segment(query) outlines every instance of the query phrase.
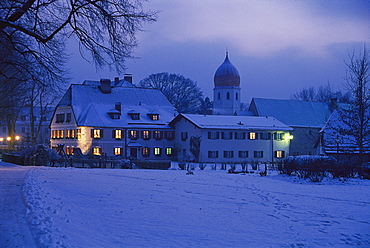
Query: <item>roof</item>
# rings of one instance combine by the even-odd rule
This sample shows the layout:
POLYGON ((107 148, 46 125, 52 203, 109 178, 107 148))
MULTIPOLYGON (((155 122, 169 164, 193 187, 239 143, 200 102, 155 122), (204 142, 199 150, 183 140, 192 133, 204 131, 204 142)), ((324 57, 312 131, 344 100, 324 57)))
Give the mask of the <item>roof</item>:
POLYGON ((223 129, 246 130, 265 130, 276 131, 280 130, 285 131, 289 131, 294 130, 288 126, 276 119, 272 117, 241 116, 214 115, 206 115, 184 114, 180 114, 169 124, 172 125, 179 121, 181 118, 185 118, 199 128, 210 129, 223 129))
POLYGON ((235 66, 231 63, 228 57, 228 53, 226 53, 226 57, 224 61, 218 68, 214 76, 214 83, 215 87, 230 86, 239 87, 240 85, 240 77, 238 71, 235 66))
POLYGON ((286 124, 293 127, 311 127, 322 128, 325 124, 331 113, 329 107, 326 103, 291 100, 268 99, 260 98, 253 98, 250 106, 249 110, 254 112, 258 116, 272 116, 276 118, 286 124))
POLYGON ((172 120, 177 113, 172 105, 159 90, 153 89, 147 89, 132 87, 117 86, 111 88, 111 93, 103 94, 98 85, 90 84, 81 85, 73 84, 70 87, 57 106, 57 107, 66 106, 72 106, 72 107, 78 126, 113 127, 122 127, 135 125, 139 127, 150 125, 160 125, 164 127, 172 120), (120 119, 112 119, 109 114, 117 114, 117 111, 114 111, 116 103, 121 103, 121 114, 120 119), (141 115, 139 120, 133 120, 129 114, 133 110, 141 115), (153 113, 159 113, 159 120, 153 121, 149 115, 153 113))

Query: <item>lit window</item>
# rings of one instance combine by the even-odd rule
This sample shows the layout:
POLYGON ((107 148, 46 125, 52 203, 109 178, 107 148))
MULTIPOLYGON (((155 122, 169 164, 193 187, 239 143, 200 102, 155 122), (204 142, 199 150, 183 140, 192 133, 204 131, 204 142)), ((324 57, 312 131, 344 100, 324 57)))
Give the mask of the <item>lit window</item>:
POLYGON ((146 140, 150 139, 150 132, 151 131, 145 130, 143 131, 142 132, 142 138, 146 140))
POLYGON ((64 137, 64 130, 58 130, 58 133, 57 138, 63 139, 64 137))
POLYGON ((93 155, 97 155, 100 156, 102 151, 103 150, 99 147, 97 146, 93 148, 93 155))
POLYGON ((75 129, 71 129, 70 132, 70 138, 75 138, 76 137, 75 134, 75 129))
POLYGON ((240 158, 248 158, 248 151, 239 151, 239 155, 238 153, 239 157, 240 158))
POLYGON ((233 158, 234 154, 234 152, 232 151, 224 151, 224 158, 233 158))
POLYGON ((150 148, 148 147, 143 147, 142 150, 142 154, 144 157, 148 157, 150 154, 150 148))
POLYGON ((138 139, 138 131, 136 130, 130 130, 129 133, 130 139, 134 139, 132 140, 137 139, 138 139))
POLYGON ((98 139, 102 138, 102 130, 100 129, 93 129, 93 138, 98 139))
POLYGON ((66 138, 70 138, 71 134, 70 133, 71 130, 67 129, 66 132, 66 138))
POLYGON ((114 130, 114 138, 117 139, 122 139, 122 130, 118 129, 116 130, 114 130))
POLYGON ((263 158, 263 151, 254 151, 254 158, 263 158))
POLYGON ((253 140, 256 139, 257 139, 257 133, 253 132, 250 132, 249 135, 249 139, 253 140))
POLYGON ((155 147, 154 150, 154 155, 156 156, 160 156, 161 154, 161 148, 159 147, 155 147))
POLYGON ((122 147, 115 147, 114 150, 114 155, 122 155, 122 149, 123 151, 122 147))
POLYGON ((162 131, 154 131, 154 139, 160 140, 161 138, 162 140, 162 131))
POLYGON ((171 147, 167 147, 166 150, 166 154, 167 156, 171 156, 173 151, 173 148, 171 147))
POLYGON ((70 153, 70 147, 68 146, 66 146, 66 154, 69 155, 70 153))
POLYGON ((159 120, 159 114, 148 114, 148 115, 150 119, 155 121, 158 120, 159 120))
POLYGON ((285 156, 285 151, 275 151, 275 157, 278 158, 284 158, 285 156))
POLYGON ((81 129, 77 129, 77 139, 80 140, 81 138, 81 129))

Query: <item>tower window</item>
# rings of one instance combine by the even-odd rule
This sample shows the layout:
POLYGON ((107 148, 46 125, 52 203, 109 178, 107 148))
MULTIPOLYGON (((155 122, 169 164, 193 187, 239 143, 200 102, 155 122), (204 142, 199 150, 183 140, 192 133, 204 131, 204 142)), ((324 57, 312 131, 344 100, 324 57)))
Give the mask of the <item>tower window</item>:
POLYGON ((222 99, 221 98, 221 94, 219 92, 218 94, 218 100, 222 99))
POLYGON ((230 94, 231 93, 227 92, 226 97, 227 100, 230 100, 230 94))
POLYGON ((236 100, 238 100, 238 93, 236 93, 236 100))

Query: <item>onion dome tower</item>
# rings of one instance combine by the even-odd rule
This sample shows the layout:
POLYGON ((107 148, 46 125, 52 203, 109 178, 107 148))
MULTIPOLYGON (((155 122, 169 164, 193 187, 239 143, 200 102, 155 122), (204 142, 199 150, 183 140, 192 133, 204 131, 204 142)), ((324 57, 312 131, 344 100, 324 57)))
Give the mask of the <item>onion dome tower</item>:
POLYGON ((238 71, 234 65, 230 61, 228 57, 228 52, 226 52, 226 57, 224 61, 218 68, 214 76, 214 93, 213 102, 214 106, 213 110, 213 114, 220 115, 235 115, 236 111, 240 110, 240 77, 238 71))

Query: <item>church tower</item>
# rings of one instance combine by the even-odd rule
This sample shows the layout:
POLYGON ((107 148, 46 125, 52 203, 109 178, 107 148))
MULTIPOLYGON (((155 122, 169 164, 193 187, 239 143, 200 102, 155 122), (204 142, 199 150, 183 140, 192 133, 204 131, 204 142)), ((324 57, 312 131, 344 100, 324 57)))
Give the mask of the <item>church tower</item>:
POLYGON ((214 82, 213 113, 215 115, 234 115, 236 111, 240 110, 240 77, 238 72, 236 68, 230 61, 228 57, 228 52, 226 52, 226 57, 224 61, 218 68, 214 76, 214 82))

